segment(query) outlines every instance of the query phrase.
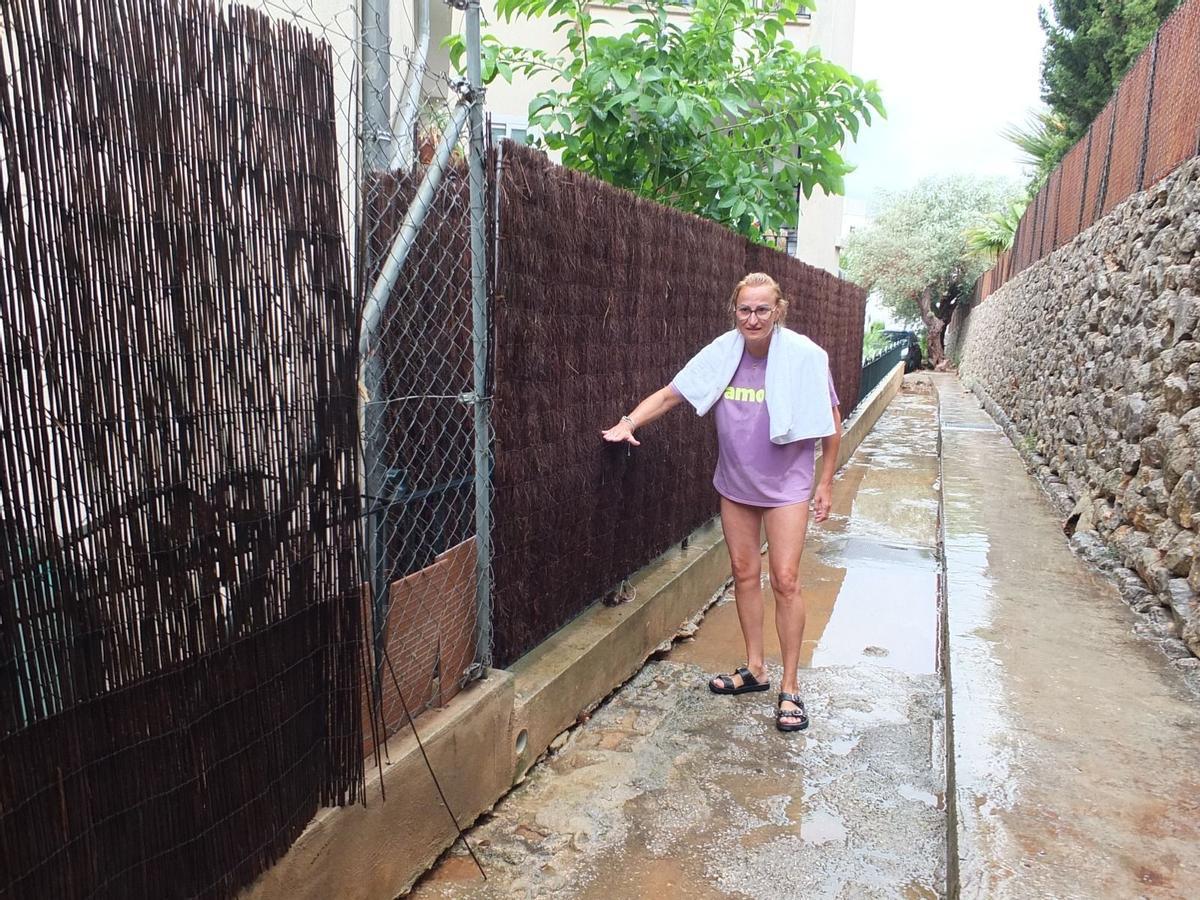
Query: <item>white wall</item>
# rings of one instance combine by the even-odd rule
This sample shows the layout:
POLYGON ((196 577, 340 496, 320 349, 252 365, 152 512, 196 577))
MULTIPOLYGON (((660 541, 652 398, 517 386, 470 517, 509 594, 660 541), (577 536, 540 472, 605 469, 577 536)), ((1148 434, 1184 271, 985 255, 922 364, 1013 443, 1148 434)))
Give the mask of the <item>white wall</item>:
MULTIPOLYGON (((797 256, 804 261, 833 273, 838 273, 844 201, 842 196, 830 196, 818 188, 809 199, 800 198, 797 240, 797 256)), ((856 0, 819 0, 812 19, 811 44, 821 49, 826 58, 848 69, 852 69, 852 63, 856 0)))

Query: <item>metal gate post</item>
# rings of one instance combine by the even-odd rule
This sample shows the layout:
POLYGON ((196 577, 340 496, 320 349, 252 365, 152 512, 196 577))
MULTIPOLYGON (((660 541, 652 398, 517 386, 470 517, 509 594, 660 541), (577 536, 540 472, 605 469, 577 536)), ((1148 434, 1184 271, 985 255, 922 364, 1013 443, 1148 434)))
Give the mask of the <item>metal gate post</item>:
POLYGON ((467 0, 465 29, 468 83, 470 92, 469 135, 470 238, 471 250, 474 433, 476 549, 476 664, 480 675, 490 665, 492 640, 490 441, 490 426, 487 370, 488 354, 488 312, 486 238, 487 226, 484 125, 484 90, 482 82, 480 41, 480 0, 467 0))

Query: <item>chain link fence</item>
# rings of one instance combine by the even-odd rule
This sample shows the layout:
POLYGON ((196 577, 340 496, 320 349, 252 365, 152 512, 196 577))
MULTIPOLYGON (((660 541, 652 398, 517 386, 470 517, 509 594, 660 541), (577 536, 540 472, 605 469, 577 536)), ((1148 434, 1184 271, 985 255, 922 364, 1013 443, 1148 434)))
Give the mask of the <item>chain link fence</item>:
POLYGON ((1145 51, 1136 59, 1111 99, 1092 124, 1085 136, 1071 149, 1030 204, 1019 224, 1011 250, 1001 254, 995 266, 976 284, 974 303, 982 300, 1014 276, 1074 238, 1134 194, 1153 185, 1200 151, 1200 15, 1200 0, 1187 0, 1169 17, 1145 51))
MULTIPOLYGON (((482 258, 485 223, 482 108, 481 93, 452 72, 441 37, 478 26, 478 6, 457 8, 438 0, 403 3, 372 0, 248 0, 269 15, 307 29, 333 49, 343 216, 354 243, 351 283, 362 310, 359 350, 365 511, 363 573, 371 659, 364 750, 368 753, 424 709, 445 704, 467 681, 481 676, 490 659, 491 641, 488 625, 490 434, 487 415, 487 316, 482 258), (471 134, 475 135, 477 159, 471 160, 471 134)), ((468 50, 466 65, 478 64, 478 53, 468 50)))

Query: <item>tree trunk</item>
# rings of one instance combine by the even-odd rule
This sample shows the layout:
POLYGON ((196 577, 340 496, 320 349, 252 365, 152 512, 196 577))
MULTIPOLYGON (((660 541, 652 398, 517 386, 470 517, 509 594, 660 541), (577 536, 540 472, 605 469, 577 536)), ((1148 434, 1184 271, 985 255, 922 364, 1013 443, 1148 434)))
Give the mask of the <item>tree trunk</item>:
POLYGON ((927 329, 927 340, 928 362, 935 368, 944 363, 945 359, 944 346, 942 337, 945 326, 941 319, 932 310, 933 293, 931 288, 927 288, 915 298, 923 323, 927 329))
POLYGON ((930 362, 937 371, 944 371, 948 363, 945 356, 943 337, 945 323, 937 317, 932 317, 932 324, 928 325, 927 343, 930 362))

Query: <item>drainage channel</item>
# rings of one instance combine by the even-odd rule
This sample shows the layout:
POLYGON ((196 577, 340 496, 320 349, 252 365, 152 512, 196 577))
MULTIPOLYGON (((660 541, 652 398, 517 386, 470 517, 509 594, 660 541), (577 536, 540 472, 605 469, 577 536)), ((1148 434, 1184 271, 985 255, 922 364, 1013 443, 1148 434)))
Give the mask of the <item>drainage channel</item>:
POLYGON ((943 432, 947 430, 989 430, 981 427, 959 425, 949 426, 943 422, 941 396, 939 392, 936 411, 938 482, 937 549, 938 565, 937 593, 939 625, 939 662, 943 681, 945 726, 944 731, 944 751, 946 834, 946 897, 954 900, 960 896, 957 789, 955 773, 955 734, 953 710, 953 686, 950 647, 949 606, 949 578, 946 545, 946 511, 943 432))

